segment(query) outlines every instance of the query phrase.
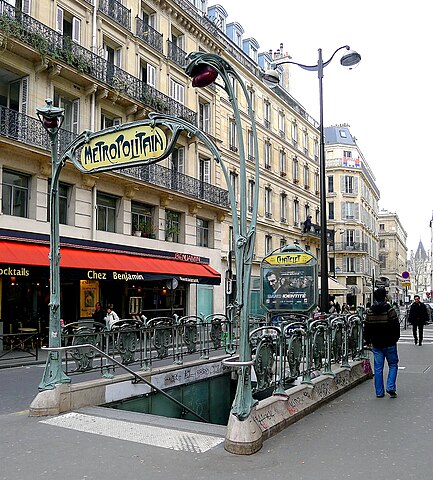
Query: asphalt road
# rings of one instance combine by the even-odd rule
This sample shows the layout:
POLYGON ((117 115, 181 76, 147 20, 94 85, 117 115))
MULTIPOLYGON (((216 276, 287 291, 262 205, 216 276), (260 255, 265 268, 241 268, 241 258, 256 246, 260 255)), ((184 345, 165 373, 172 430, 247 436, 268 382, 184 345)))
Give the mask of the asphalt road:
POLYGON ((156 427, 138 414, 121 414, 100 409, 87 409, 68 417, 32 418, 25 413, 16 413, 26 409, 34 396, 43 371, 40 366, 0 370, 0 480, 44 479, 49 480, 114 480, 123 479, 176 480, 193 478, 199 480, 259 479, 336 480, 346 479, 404 480, 408 479, 427 480, 432 479, 433 463, 432 449, 433 437, 433 326, 428 326, 423 347, 413 345, 410 330, 404 332, 399 344, 400 368, 397 383, 398 399, 375 398, 372 380, 365 382, 294 424, 265 442, 261 451, 250 457, 230 455, 223 449, 222 434, 218 429, 204 436, 203 428, 177 422, 156 427), (180 438, 184 441, 177 450, 170 448, 170 442, 175 442, 180 438), (209 438, 216 440, 209 449, 209 438), (164 446, 154 446, 157 439, 164 446))

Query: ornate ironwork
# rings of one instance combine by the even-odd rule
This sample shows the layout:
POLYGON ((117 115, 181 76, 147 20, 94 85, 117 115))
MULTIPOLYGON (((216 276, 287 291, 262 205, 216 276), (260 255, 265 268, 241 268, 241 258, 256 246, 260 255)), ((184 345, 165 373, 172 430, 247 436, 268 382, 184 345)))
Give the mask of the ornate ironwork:
POLYGON ((162 187, 185 194, 192 197, 223 207, 229 208, 229 198, 228 191, 221 188, 202 181, 195 178, 157 164, 152 164, 120 169, 117 172, 130 176, 148 183, 162 187))
POLYGON ((44 57, 50 57, 54 60, 59 60, 78 70, 79 72, 106 84, 119 94, 125 95, 145 105, 151 109, 185 119, 195 125, 197 121, 197 114, 183 105, 108 61, 67 38, 26 14, 16 12, 14 7, 4 1, 0 0, 1 13, 0 18, 0 30, 4 36, 3 43, 12 40, 20 40, 35 49, 44 57))
POLYGON ((138 38, 139 38, 159 52, 163 54, 163 35, 140 18, 136 16, 136 34, 138 38))
POLYGON ((182 67, 185 67, 188 63, 186 59, 187 53, 182 49, 169 40, 167 40, 168 49, 167 54, 168 59, 173 61, 178 65, 182 67))
POLYGON ((121 2, 114 0, 99 0, 99 6, 98 10, 102 12, 114 20, 119 24, 128 30, 131 30, 131 10, 125 7, 121 2))

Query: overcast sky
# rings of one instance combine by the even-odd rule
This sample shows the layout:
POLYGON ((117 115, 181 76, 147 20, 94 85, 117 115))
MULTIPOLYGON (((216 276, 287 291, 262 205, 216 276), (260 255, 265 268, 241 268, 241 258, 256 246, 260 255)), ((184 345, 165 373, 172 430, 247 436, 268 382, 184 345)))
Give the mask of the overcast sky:
MULTIPOLYGON (((277 50, 282 42, 285 50, 296 62, 312 65, 317 64, 318 48, 322 48, 325 62, 337 48, 346 44, 361 54, 362 60, 358 67, 350 71, 340 66, 338 53, 330 65, 325 68, 323 81, 325 126, 347 123, 372 171, 381 194, 379 207, 396 213, 408 235, 407 244, 409 250, 416 249, 421 239, 426 250, 430 249, 430 233, 429 224, 433 208, 433 163, 432 152, 433 124, 433 83, 431 75, 431 30, 432 8, 427 0, 414 0, 408 3, 389 0, 354 0, 345 2, 333 0, 303 0, 299 1, 281 0, 222 0, 208 3, 222 5, 228 13, 228 22, 237 21, 245 29, 244 38, 254 37, 260 45, 259 51, 277 50)), ((316 72, 308 72, 294 66, 291 70, 293 85, 291 93, 315 119, 319 119, 318 79, 316 72)))

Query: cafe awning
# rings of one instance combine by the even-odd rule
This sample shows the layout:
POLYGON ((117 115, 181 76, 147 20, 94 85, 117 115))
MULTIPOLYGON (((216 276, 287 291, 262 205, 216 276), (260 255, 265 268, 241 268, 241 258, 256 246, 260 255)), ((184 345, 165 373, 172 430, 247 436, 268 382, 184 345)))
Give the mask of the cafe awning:
MULTIPOLYGON (((147 256, 140 254, 133 254, 117 253, 75 248, 61 247, 60 267, 70 269, 81 269, 101 271, 114 271, 173 276, 185 281, 193 281, 197 283, 220 284, 221 276, 217 271, 208 265, 204 264, 147 256)), ((0 241, 0 263, 2 267, 9 265, 23 265, 45 267, 49 267, 49 245, 19 242, 0 241)))
MULTIPOLYGON (((347 292, 347 286, 344 285, 340 283, 335 279, 331 277, 328 277, 328 291, 330 295, 345 295, 347 292)), ((320 291, 320 278, 319 280, 319 293, 320 291)))

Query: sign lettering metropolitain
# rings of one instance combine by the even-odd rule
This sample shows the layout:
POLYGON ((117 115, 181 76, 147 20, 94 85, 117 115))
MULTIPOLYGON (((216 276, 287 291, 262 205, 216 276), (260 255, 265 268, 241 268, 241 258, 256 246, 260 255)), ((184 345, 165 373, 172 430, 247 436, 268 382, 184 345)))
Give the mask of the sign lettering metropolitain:
POLYGON ((157 158, 163 155, 167 147, 167 136, 161 128, 148 125, 139 125, 126 129, 112 132, 91 138, 82 148, 80 158, 80 166, 87 172, 93 172, 103 168, 120 166, 126 164, 157 158))

